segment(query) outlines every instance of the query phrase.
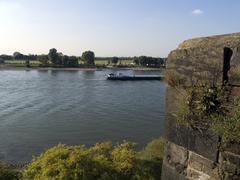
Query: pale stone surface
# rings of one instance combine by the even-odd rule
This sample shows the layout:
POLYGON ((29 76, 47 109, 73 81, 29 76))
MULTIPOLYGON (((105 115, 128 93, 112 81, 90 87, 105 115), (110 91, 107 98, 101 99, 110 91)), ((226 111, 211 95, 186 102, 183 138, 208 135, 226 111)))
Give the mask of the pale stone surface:
POLYGON ((170 142, 168 142, 166 146, 166 151, 165 151, 167 159, 167 162, 168 160, 169 164, 173 164, 177 165, 180 164, 186 166, 187 164, 188 156, 188 152, 186 148, 182 147, 170 142))
POLYGON ((214 168, 216 168, 216 165, 215 167, 214 162, 202 156, 200 156, 200 155, 193 152, 189 152, 189 155, 188 168, 194 169, 198 171, 202 172, 210 176, 211 176, 212 173, 214 168))
POLYGON ((187 178, 193 180, 210 180, 210 176, 200 171, 195 170, 197 169, 188 168, 187 171, 187 178))

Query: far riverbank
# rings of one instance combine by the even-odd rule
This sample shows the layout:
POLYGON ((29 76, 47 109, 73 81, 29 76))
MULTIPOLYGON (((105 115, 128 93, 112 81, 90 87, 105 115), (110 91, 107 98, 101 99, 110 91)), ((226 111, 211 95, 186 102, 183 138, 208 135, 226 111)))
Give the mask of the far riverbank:
POLYGON ((148 71, 162 71, 166 68, 158 68, 140 67, 35 67, 27 67, 11 66, 7 66, 1 65, 0 68, 0 70, 56 70, 77 71, 89 71, 104 70, 108 69, 119 70, 131 70, 148 71))

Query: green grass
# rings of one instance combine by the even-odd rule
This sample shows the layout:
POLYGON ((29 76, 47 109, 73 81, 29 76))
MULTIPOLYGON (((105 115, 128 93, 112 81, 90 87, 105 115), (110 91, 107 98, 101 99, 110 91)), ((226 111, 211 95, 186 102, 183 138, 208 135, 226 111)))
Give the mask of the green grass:
MULTIPOLYGON (((26 60, 8 60, 6 61, 5 62, 5 63, 10 64, 18 64, 19 65, 24 64, 25 66, 26 62, 25 64, 26 60)), ((37 64, 37 65, 41 64, 39 61, 35 60, 34 61, 30 61, 30 64, 37 64)))
MULTIPOLYGON (((4 62, 8 64, 24 65, 25 65, 25 61, 27 60, 8 60, 4 62)), ((108 60, 95 60, 95 64, 98 65, 108 65, 108 60)), ((121 63, 123 65, 129 65, 134 61, 130 60, 122 60, 121 63)), ((39 61, 35 60, 34 61, 30 61, 30 66, 31 64, 33 65, 37 65, 41 64, 39 61)), ((83 64, 80 60, 79 64, 83 64)), ((118 63, 119 65, 120 60, 118 63)), ((110 64, 111 66, 111 63, 110 64)))
MULTIPOLYGON (((98 65, 107 65, 108 64, 108 60, 95 60, 95 64, 98 65)), ((131 60, 121 60, 121 64, 124 65, 129 65, 134 62, 131 60)), ((119 60, 118 65, 120 62, 119 60)))

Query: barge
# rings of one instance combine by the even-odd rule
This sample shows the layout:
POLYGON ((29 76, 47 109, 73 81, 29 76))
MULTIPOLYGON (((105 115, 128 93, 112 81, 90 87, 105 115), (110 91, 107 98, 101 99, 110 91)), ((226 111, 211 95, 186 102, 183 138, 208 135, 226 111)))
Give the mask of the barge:
POLYGON ((125 81, 123 80, 128 81, 143 80, 162 80, 163 78, 163 76, 157 75, 123 75, 121 74, 117 75, 112 73, 107 75, 107 80, 120 80, 125 81))

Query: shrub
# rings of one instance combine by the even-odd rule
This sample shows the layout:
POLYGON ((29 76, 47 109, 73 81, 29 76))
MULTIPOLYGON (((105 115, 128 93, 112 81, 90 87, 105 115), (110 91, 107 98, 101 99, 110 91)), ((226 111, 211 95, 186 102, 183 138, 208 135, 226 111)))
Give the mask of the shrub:
POLYGON ((185 125, 193 129, 196 129, 201 131, 203 130, 207 130, 210 126, 214 124, 213 118, 214 120, 216 116, 217 117, 223 117, 227 116, 228 112, 227 107, 226 109, 227 102, 227 98, 229 94, 229 90, 221 87, 210 87, 206 85, 202 85, 204 86, 196 86, 186 89, 185 93, 181 93, 186 95, 183 96, 179 98, 183 98, 181 103, 182 103, 180 108, 177 114, 177 119, 180 124, 185 125))
POLYGON ((8 165, 2 162, 0 162, 0 180, 16 180, 20 179, 20 172, 19 172, 8 165))
POLYGON ((231 115, 230 113, 227 117, 221 118, 223 117, 219 117, 215 118, 215 120, 214 124, 211 128, 214 133, 221 137, 223 142, 226 143, 232 143, 230 142, 237 143, 235 142, 240 143, 240 98, 237 98, 233 101, 235 101, 233 105, 231 115))
POLYGON ((92 147, 88 148, 84 146, 73 146, 59 145, 48 150, 44 153, 38 157, 34 158, 32 162, 26 169, 23 173, 23 178, 26 179, 84 179, 88 180, 103 179, 130 179, 133 174, 133 169, 135 161, 134 151, 131 144, 127 142, 121 144, 114 147, 111 143, 107 142, 108 143, 99 143, 92 147))
POLYGON ((151 154, 151 156, 144 156, 144 158, 138 158, 137 154, 132 143, 126 142, 113 146, 111 142, 98 143, 94 146, 88 148, 84 146, 71 146, 61 145, 61 144, 50 149, 38 157, 35 157, 23 172, 23 179, 52 179, 50 180, 59 179, 66 179, 73 180, 71 179, 96 180, 96 179, 103 180, 149 180, 160 179, 161 168, 161 164, 158 157, 162 157, 162 140, 158 140, 153 142, 141 153, 146 154, 151 154), (160 149, 160 154, 156 153, 158 146, 160 149), (155 150, 151 150, 152 147, 155 150))
POLYGON ((196 86, 189 88, 185 90, 184 96, 181 96, 182 100, 177 116, 178 123, 199 131, 202 132, 206 130, 209 130, 222 139, 223 145, 227 143, 240 143, 240 102, 239 98, 235 99, 232 101, 230 97, 231 89, 228 87, 219 86, 213 87, 206 86, 196 86))
POLYGON ((138 157, 139 159, 148 160, 162 160, 164 155, 164 153, 165 139, 161 137, 157 139, 155 139, 149 143, 147 145, 143 150, 138 153, 138 157))
POLYGON ((161 138, 156 139, 147 144, 147 146, 141 151, 137 153, 137 170, 136 177, 139 179, 150 180, 154 180, 161 179, 161 170, 164 153, 165 139, 161 137, 161 138))

